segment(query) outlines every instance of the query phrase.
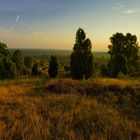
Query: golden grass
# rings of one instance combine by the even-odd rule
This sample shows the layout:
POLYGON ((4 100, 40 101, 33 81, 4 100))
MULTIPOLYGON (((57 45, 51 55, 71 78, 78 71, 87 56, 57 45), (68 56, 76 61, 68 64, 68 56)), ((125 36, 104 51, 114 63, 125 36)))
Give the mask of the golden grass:
POLYGON ((82 84, 86 84, 91 86, 93 82, 101 85, 105 84, 117 84, 132 85, 137 85, 139 81, 124 81, 112 79, 97 79, 85 82, 73 81, 69 79, 49 80, 44 81, 44 79, 36 78, 22 78, 17 81, 13 80, 0 81, 1 85, 0 90, 0 140, 58 140, 113 140, 117 139, 122 140, 127 140, 132 139, 135 135, 138 139, 139 128, 137 125, 139 122, 139 120, 130 120, 127 116, 123 114, 119 108, 116 108, 110 104, 101 103, 96 99, 84 96, 81 96, 74 92, 70 94, 64 94, 58 95, 47 90, 44 90, 41 88, 47 85, 56 84, 62 82, 66 83, 66 85, 70 82, 75 89, 75 85, 82 84))
POLYGON ((140 86, 140 80, 124 80, 120 79, 108 78, 99 78, 91 80, 100 85, 118 85, 123 87, 128 86, 133 86, 131 85, 136 86, 140 86))

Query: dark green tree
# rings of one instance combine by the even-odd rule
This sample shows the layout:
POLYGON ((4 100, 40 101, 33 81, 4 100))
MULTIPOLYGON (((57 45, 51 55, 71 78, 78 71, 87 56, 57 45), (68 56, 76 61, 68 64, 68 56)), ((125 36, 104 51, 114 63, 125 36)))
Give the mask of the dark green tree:
POLYGON ((110 75, 110 76, 115 77, 120 73, 118 72, 122 72, 124 75, 129 74, 132 72, 132 68, 134 72, 134 70, 136 70, 137 65, 139 58, 139 54, 138 56, 139 51, 139 47, 138 45, 137 38, 136 36, 129 33, 128 33, 125 35, 124 35, 121 33, 115 33, 110 39, 111 43, 112 44, 108 46, 109 50, 108 52, 110 55, 110 59, 108 67, 110 75))
POLYGON ((17 69, 17 73, 18 75, 22 75, 23 74, 24 60, 22 53, 20 50, 16 50, 13 54, 13 58, 12 56, 13 61, 16 65, 17 69))
POLYGON ((0 79, 11 79, 16 78, 17 74, 17 71, 15 63, 12 62, 10 58, 9 60, 8 56, 7 58, 4 58, 0 60, 0 79))
POLYGON ((94 70, 93 65, 93 56, 91 51, 92 47, 92 45, 90 39, 86 39, 86 35, 83 29, 79 28, 76 34, 75 45, 74 43, 73 51, 71 55, 70 65, 71 75, 73 79, 78 79, 80 80, 84 78, 86 79, 90 78, 93 73, 94 70))
POLYGON ((140 60, 139 55, 139 46, 138 44, 136 35, 133 35, 129 33, 127 33, 125 37, 126 38, 125 47, 126 45, 124 52, 124 53, 126 57, 127 58, 129 71, 128 71, 131 75, 131 73, 135 73, 138 69, 139 63, 139 58, 140 60))
POLYGON ((31 69, 33 67, 34 63, 34 58, 31 56, 25 56, 24 59, 24 64, 26 67, 31 69))
POLYGON ((48 73, 51 78, 56 78, 58 73, 58 67, 57 58, 55 56, 51 56, 51 61, 50 59, 49 66, 48 73))
POLYGON ((125 56, 121 54, 119 56, 119 54, 114 57, 114 58, 109 61, 109 70, 108 68, 110 76, 113 77, 117 77, 120 72, 124 74, 125 76, 128 72, 128 69, 127 60, 125 56))
POLYGON ((5 57, 11 57, 11 55, 7 48, 7 45, 3 43, 0 42, 0 58, 5 57))
POLYGON ((17 74, 16 66, 15 63, 13 63, 11 59, 11 55, 7 48, 6 44, 0 42, 0 79, 15 78, 17 74))
POLYGON ((34 75, 40 75, 40 66, 38 62, 35 62, 32 68, 31 74, 34 75))
POLYGON ((30 76, 34 63, 34 57, 30 56, 25 56, 24 59, 24 74, 29 74, 30 76))

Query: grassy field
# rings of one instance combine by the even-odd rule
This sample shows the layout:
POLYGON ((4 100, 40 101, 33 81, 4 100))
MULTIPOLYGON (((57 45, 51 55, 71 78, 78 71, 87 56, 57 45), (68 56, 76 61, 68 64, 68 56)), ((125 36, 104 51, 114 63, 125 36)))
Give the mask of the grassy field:
POLYGON ((0 140, 69 140, 135 140, 133 139, 140 140, 140 80, 126 80, 108 79, 93 79, 86 81, 74 81, 70 79, 50 79, 38 77, 25 77, 14 80, 6 80, 0 81, 0 140))

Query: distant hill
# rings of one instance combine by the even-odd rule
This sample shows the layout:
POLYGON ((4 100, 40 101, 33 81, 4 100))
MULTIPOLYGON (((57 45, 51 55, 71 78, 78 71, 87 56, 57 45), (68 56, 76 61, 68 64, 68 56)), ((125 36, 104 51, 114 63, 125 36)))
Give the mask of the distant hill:
MULTIPOLYGON (((60 50, 46 49, 20 49, 22 52, 24 56, 31 56, 29 55, 36 56, 48 56, 52 55, 61 56, 68 56, 73 52, 70 50, 60 50)), ((96 57, 103 57, 104 55, 104 57, 108 56, 107 52, 93 52, 95 58, 96 57)), ((10 49, 9 48, 10 52, 13 52, 18 49, 10 49)))
MULTIPOLYGON (((23 55, 28 56, 32 55, 35 56, 50 55, 70 55, 71 51, 69 50, 60 50, 46 49, 19 49, 22 51, 23 55)), ((18 49, 8 49, 12 52, 13 52, 18 49)))

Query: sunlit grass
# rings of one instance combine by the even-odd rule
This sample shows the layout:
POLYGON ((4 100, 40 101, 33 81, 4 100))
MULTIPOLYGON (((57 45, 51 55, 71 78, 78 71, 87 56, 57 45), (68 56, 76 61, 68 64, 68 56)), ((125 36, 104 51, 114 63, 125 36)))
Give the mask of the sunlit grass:
POLYGON ((138 115, 137 119, 129 118, 129 115, 127 114, 127 110, 131 109, 131 104, 130 100, 124 99, 122 107, 120 101, 120 106, 124 109, 118 108, 120 107, 115 104, 118 99, 114 94, 116 94, 108 88, 108 95, 100 94, 100 98, 87 96, 83 92, 90 88, 98 92, 98 88, 102 88, 107 87, 111 85, 116 85, 124 88, 129 86, 133 88, 133 86, 138 88, 139 81, 127 81, 112 79, 95 79, 87 81, 75 81, 68 79, 45 80, 41 78, 30 78, 26 77, 17 80, 12 80, 0 81, 1 84, 0 89, 0 139, 3 140, 10 140, 8 139, 18 140, 22 139, 27 140, 31 140, 35 139, 40 140, 50 140, 54 139, 59 140, 63 139, 72 140, 112 140, 116 139, 123 140, 128 140, 135 136, 138 137, 139 129, 139 121, 138 117, 140 116, 137 111, 137 108, 133 108, 133 112, 138 115), (60 90, 59 94, 52 92, 51 88, 58 89, 60 90), (84 94, 79 94, 81 92, 84 94), (108 98, 110 101, 109 103, 108 98))

